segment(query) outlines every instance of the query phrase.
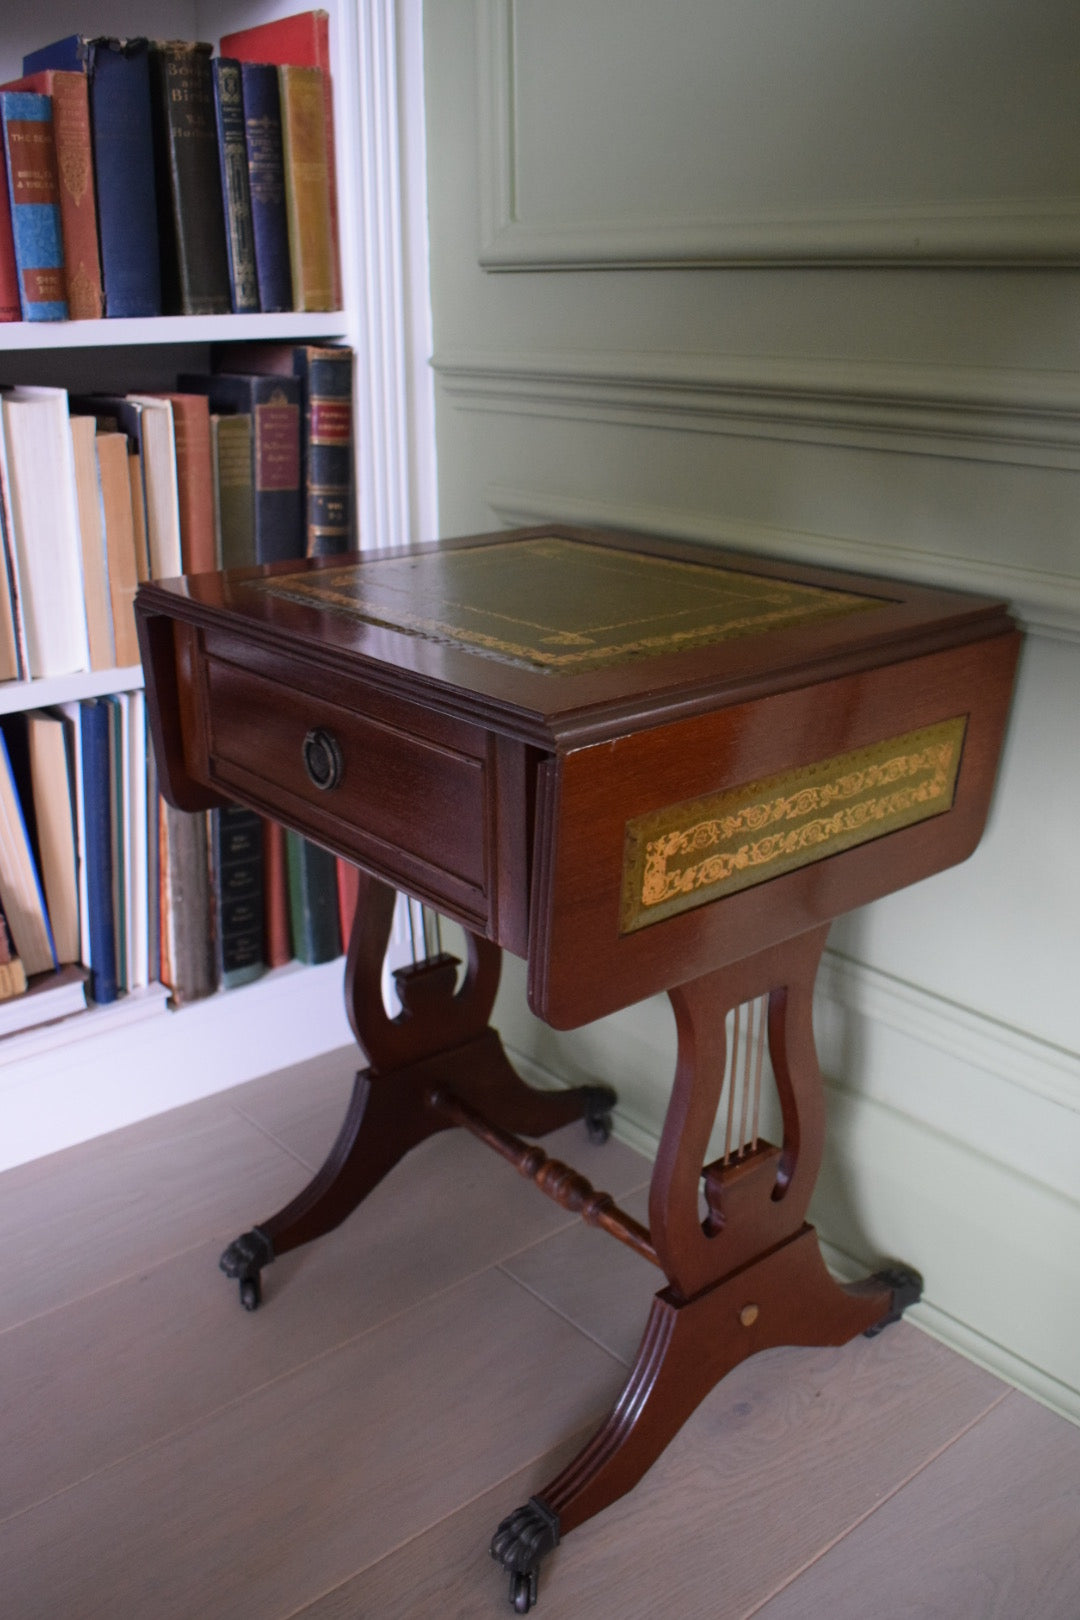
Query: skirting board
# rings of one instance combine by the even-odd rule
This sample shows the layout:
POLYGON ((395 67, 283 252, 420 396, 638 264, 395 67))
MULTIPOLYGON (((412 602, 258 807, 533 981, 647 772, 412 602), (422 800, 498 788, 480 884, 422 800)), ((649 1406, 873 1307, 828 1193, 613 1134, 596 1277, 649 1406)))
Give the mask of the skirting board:
POLYGON ((343 959, 313 967, 290 964, 249 985, 221 993, 173 1013, 164 1008, 160 993, 77 1015, 64 1023, 0 1042, 0 1170, 35 1159, 314 1056, 353 1043, 342 998, 343 959))

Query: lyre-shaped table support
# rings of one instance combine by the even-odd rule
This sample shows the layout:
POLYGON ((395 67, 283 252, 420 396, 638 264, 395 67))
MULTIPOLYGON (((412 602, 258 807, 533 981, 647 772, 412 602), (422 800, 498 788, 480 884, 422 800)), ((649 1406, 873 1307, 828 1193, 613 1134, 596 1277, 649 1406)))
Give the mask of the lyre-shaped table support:
POLYGON ((828 1274, 806 1212, 820 1163, 824 1132, 823 1091, 811 1022, 813 985, 828 929, 822 928, 671 990, 678 1035, 676 1076, 652 1179, 649 1208, 651 1245, 669 1283, 654 1299, 640 1348, 621 1396, 605 1422, 577 1457, 532 1500, 501 1523, 492 1543, 492 1554, 510 1573, 510 1600, 516 1612, 527 1612, 535 1600, 539 1562, 564 1535, 635 1486, 707 1394, 738 1363, 761 1350, 785 1344, 835 1345, 883 1326, 920 1295, 919 1278, 899 1268, 845 1288, 828 1274), (727 1063, 727 1012, 766 995, 768 1042, 782 1116, 782 1144, 754 1141, 708 1166, 704 1161, 719 1107, 727 1063), (699 1209, 703 1183, 707 1214, 699 1209))
POLYGON ((303 1191, 284 1208, 235 1240, 221 1256, 221 1270, 239 1283, 242 1304, 253 1310, 261 1301, 261 1270, 277 1256, 329 1232, 350 1215, 385 1175, 422 1139, 456 1124, 435 1102, 436 1093, 452 1094, 503 1131, 540 1136, 583 1117, 592 1132, 606 1136, 616 1094, 606 1086, 586 1086, 550 1092, 529 1087, 511 1066, 489 1021, 498 987, 502 953, 497 946, 470 934, 464 982, 457 987, 458 959, 443 953, 394 971, 402 1011, 394 1017, 386 1011, 382 991, 382 971, 393 920, 396 891, 362 872, 345 971, 345 998, 350 1024, 368 1065, 357 1074, 344 1122, 324 1164, 303 1191))

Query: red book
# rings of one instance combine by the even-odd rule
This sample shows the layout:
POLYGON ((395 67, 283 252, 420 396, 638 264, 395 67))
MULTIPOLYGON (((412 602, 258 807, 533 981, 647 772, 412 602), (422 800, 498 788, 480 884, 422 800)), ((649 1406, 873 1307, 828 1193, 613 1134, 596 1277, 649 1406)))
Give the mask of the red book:
POLYGON ((18 276, 15 255, 6 167, 6 151, 4 143, 0 141, 0 322, 17 320, 21 318, 18 276))
POLYGON ((341 937, 344 950, 348 951, 357 905, 360 875, 358 868, 349 861, 339 858, 336 863, 337 885, 341 937))
POLYGON ((324 75, 326 146, 329 172, 331 229, 333 252, 334 308, 341 308, 342 299, 333 107, 328 13, 322 9, 297 14, 223 36, 220 43, 220 56, 241 61, 284 66, 319 67, 324 75))
MULTIPOLYGON (((87 76, 80 72, 44 70, 7 84, 0 88, 48 95, 52 98, 54 142, 59 180, 59 202, 69 319, 99 319, 105 312, 97 224, 87 76)), ((3 269, 0 265, 0 306, 3 302, 3 269)), ((3 228, 0 224, 0 259, 3 255, 3 228)))
POLYGON ((160 396, 169 400, 173 408, 182 564, 184 574, 214 571, 215 567, 215 523, 209 402, 207 396, 184 393, 170 393, 160 396))
POLYGON ((276 822, 263 820, 264 894, 264 954, 267 968, 283 966, 292 959, 292 951, 286 861, 285 830, 276 822))

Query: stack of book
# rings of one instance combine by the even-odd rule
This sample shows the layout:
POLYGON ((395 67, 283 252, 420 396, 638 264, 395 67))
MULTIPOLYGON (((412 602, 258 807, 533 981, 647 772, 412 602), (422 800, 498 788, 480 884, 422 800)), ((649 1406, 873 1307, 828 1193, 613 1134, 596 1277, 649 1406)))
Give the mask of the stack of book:
POLYGON ((0 87, 0 158, 5 170, 0 187, 0 320, 53 320, 110 317, 334 310, 341 305, 328 14, 314 10, 223 37, 218 57, 208 42, 69 37, 24 57, 22 78, 0 87))
MULTIPOLYGON (((174 392, 74 396, 55 386, 0 389, 0 679, 31 679, 139 663, 133 604, 137 581, 351 550, 355 545, 352 408, 353 354, 348 347, 273 345, 223 347, 216 372, 181 376, 174 392)), ((0 896, 8 934, 0 933, 0 995, 20 999, 26 1021, 35 1022, 20 973, 35 986, 67 969, 76 995, 102 1003, 160 978, 180 1005, 292 959, 321 962, 339 954, 355 894, 352 874, 321 851, 239 809, 187 816, 160 801, 147 744, 142 692, 134 690, 13 717, 0 727, 0 896)), ((0 1015, 0 1033, 17 1026, 14 1008, 0 1015)))
POLYGON ((270 345, 223 348, 217 356, 222 371, 181 377, 176 392, 72 396, 61 388, 24 386, 0 390, 0 680, 29 679, 138 664, 133 602, 138 581, 345 551, 354 548, 353 353, 347 346, 270 345))

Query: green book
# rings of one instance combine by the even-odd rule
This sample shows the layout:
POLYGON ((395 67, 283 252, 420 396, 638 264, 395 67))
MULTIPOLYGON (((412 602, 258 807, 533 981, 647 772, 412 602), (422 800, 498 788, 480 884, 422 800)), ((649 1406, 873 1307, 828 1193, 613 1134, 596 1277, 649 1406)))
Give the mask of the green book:
POLYGON ((331 854, 292 831, 287 831, 286 844, 290 921, 294 956, 303 963, 313 964, 328 961, 340 955, 342 950, 337 891, 336 860, 331 854))

